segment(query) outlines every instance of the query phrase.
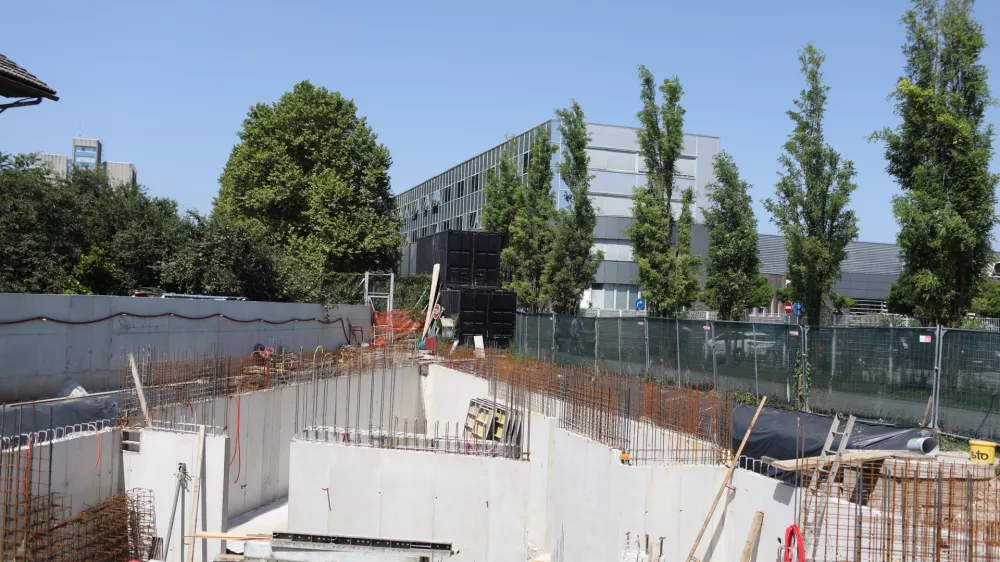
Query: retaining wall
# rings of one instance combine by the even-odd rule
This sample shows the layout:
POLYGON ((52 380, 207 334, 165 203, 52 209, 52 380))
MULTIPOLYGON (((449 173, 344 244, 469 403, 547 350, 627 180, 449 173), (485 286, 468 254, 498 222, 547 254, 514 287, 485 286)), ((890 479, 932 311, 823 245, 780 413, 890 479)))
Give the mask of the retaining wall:
POLYGON ((67 324, 46 320, 0 325, 0 401, 10 402, 53 397, 67 378, 73 378, 90 393, 116 389, 122 382, 122 350, 152 348, 168 357, 182 352, 192 356, 221 349, 223 353, 238 355, 251 352, 257 343, 294 350, 301 348, 313 349, 319 344, 331 350, 340 347, 351 334, 351 326, 371 326, 370 312, 366 306, 343 305, 330 309, 314 304, 68 295, 0 294, 0 322, 42 317, 83 324, 67 324), (92 324, 87 322, 123 312, 140 315, 177 314, 191 317, 216 316, 201 320, 189 320, 170 315, 153 318, 118 316, 92 324), (236 322, 217 316, 222 314, 240 320, 264 319, 273 322, 283 322, 294 318, 305 319, 277 325, 263 322, 236 322), (342 318, 342 323, 321 323, 316 320, 333 321, 342 318))

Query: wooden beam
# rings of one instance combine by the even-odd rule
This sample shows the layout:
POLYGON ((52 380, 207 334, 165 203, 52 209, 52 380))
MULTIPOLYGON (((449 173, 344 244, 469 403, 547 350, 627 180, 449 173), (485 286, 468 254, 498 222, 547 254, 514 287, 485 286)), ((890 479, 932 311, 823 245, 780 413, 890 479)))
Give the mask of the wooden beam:
MULTIPOLYGON (((903 451, 871 450, 865 450, 863 451, 853 451, 843 453, 840 457, 840 463, 855 463, 872 462, 892 458, 898 456, 909 457, 910 455, 903 451)), ((791 471, 814 470, 819 462, 820 457, 814 456, 798 459, 778 460, 771 463, 771 467, 786 471, 791 471)), ((835 461, 835 456, 828 455, 825 464, 828 465, 835 461)), ((922 457, 927 459, 926 455, 920 455, 922 457)))
MULTIPOLYGON (((201 489, 205 440, 205 425, 199 425, 198 428, 196 445, 196 459, 194 467, 194 477, 191 514, 188 536, 195 536, 197 529, 197 521, 200 499, 201 489)), ((195 547, 193 540, 186 554, 187 562, 193 562, 195 547)))
POLYGON ((741 443, 726 474, 722 484, 719 488, 702 526, 689 553, 685 559, 688 562, 697 560, 694 556, 697 549, 718 504, 723 494, 727 489, 745 445, 760 414, 767 401, 766 395, 761 401, 749 425, 741 443))
POLYGON ((149 424, 149 414, 143 388, 138 371, 134 356, 132 352, 129 352, 129 358, 133 379, 136 389, 144 419, 144 424, 149 424))
POLYGON ((440 269, 440 264, 435 264, 433 268, 432 279, 426 315, 422 333, 420 340, 425 338, 430 326, 434 307, 437 302, 437 287, 439 279, 440 269))
POLYGON ((754 548, 759 538, 761 531, 764 514, 760 511, 757 511, 751 524, 750 532, 744 547, 740 561, 741 562, 749 562, 751 561, 754 548))

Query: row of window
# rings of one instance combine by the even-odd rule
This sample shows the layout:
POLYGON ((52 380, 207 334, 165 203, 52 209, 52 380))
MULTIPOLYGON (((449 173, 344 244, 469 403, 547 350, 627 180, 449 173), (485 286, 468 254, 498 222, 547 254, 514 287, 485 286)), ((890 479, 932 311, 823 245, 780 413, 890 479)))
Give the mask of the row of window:
POLYGON ((437 223, 430 224, 419 229, 414 229, 406 233, 406 242, 414 242, 418 239, 434 234, 439 231, 440 224, 440 231, 455 230, 476 229, 482 228, 479 219, 479 214, 476 210, 464 216, 460 215, 448 220, 437 223))

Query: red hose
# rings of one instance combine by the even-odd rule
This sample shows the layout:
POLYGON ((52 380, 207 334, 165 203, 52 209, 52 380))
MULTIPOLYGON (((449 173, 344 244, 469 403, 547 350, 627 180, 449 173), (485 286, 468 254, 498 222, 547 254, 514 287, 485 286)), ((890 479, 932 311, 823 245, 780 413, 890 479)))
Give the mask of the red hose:
POLYGON ((240 426, 241 422, 240 403, 240 396, 234 396, 236 403, 237 412, 236 413, 236 427, 234 453, 233 457, 230 459, 229 464, 230 467, 238 457, 240 460, 238 464, 238 470, 234 484, 238 482, 241 474, 242 463, 240 454, 240 426))
POLYGON ((783 562, 794 562, 792 556, 793 541, 797 552, 797 562, 806 562, 805 547, 801 531, 797 524, 792 524, 786 529, 785 540, 785 549, 783 558, 783 562))

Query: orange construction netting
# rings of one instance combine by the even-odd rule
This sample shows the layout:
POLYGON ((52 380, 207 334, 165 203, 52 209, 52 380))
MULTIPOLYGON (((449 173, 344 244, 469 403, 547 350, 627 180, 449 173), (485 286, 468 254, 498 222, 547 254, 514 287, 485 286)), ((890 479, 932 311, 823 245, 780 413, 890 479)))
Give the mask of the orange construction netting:
POLYGON ((386 312, 372 311, 373 325, 375 334, 374 345, 385 345, 391 336, 392 340, 398 340, 405 339, 415 333, 420 332, 423 328, 423 317, 418 311, 407 309, 396 309, 386 312))

